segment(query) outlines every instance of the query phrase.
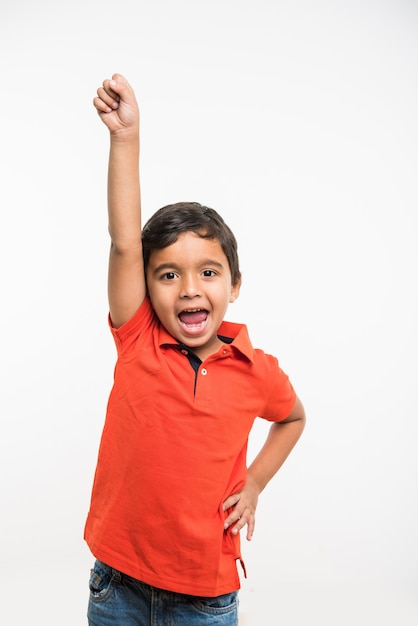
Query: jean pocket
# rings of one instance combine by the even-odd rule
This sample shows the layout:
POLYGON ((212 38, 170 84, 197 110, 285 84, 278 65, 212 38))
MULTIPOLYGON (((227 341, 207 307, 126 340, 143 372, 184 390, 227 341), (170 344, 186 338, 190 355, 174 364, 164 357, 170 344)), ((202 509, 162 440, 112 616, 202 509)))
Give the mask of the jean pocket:
POLYGON ((196 597, 193 601, 193 603, 198 610, 209 615, 226 615, 238 611, 238 591, 214 597, 196 597))
POLYGON ((90 597, 92 601, 103 601, 108 598, 112 590, 114 582, 116 578, 114 570, 105 564, 96 559, 93 569, 90 570, 90 577, 89 581, 90 597))

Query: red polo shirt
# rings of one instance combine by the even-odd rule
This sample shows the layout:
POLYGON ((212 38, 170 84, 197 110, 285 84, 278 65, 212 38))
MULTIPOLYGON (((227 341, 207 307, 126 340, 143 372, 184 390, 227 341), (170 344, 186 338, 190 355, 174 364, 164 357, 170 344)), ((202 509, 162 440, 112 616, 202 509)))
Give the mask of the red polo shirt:
POLYGON ((274 357, 252 347, 245 325, 223 322, 218 333, 234 340, 203 361, 197 372, 191 367, 186 346, 180 346, 158 321, 147 298, 133 318, 118 329, 111 328, 117 347, 118 357, 100 447, 89 512, 85 529, 85 538, 94 556, 115 569, 155 587, 192 595, 215 596, 237 590, 240 584, 235 560, 240 558, 240 539, 224 529, 225 514, 221 506, 226 497, 240 490, 245 483, 247 441, 254 419, 258 416, 271 421, 279 421, 287 417, 293 408, 296 397, 291 384, 274 357))

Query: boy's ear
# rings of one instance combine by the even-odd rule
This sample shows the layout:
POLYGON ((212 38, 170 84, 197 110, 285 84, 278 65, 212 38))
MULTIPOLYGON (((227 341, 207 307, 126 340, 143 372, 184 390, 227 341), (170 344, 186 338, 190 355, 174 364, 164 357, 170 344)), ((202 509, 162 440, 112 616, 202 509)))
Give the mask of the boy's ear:
POLYGON ((232 286, 230 298, 229 302, 232 303, 238 298, 240 290, 241 284, 241 279, 239 279, 236 283, 236 284, 232 286))

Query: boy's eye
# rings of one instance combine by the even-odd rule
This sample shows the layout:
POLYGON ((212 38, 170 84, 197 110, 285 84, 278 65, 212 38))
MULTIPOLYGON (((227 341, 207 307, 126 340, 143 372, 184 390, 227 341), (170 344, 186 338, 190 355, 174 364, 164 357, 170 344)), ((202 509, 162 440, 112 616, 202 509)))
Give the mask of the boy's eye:
POLYGON ((168 272, 163 275, 163 278, 169 280, 173 280, 175 277, 175 273, 173 272, 168 272))
POLYGON ((204 270, 203 275, 206 277, 210 277, 215 275, 215 272, 212 270, 204 270))

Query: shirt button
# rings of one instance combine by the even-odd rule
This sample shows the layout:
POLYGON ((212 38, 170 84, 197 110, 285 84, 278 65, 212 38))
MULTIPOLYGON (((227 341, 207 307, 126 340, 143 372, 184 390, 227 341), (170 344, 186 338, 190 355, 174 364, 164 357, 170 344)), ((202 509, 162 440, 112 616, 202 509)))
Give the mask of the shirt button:
POLYGON ((184 349, 183 350, 182 348, 181 353, 186 356, 188 355, 188 351, 184 349))
POLYGON ((204 377, 205 376, 207 375, 207 371, 204 367, 201 371, 201 373, 204 377))

